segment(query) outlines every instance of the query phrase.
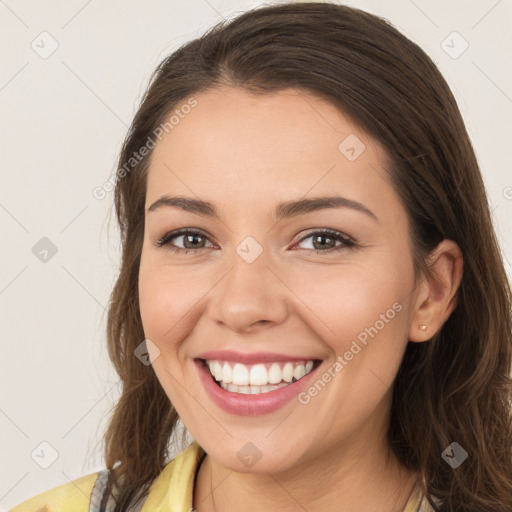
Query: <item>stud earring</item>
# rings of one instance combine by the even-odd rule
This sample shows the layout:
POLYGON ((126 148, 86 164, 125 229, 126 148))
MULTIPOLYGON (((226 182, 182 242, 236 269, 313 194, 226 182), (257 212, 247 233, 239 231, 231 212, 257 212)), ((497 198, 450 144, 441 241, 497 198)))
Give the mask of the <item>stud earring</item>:
POLYGON ((427 327, 426 325, 420 325, 419 328, 420 330, 425 331, 426 331, 427 327))

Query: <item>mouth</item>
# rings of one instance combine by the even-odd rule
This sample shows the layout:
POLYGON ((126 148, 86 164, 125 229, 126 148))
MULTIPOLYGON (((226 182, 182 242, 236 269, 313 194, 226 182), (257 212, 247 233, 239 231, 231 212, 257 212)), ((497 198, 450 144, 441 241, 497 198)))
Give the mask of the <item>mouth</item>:
POLYGON ((246 363, 238 362, 243 358, 237 355, 236 361, 228 360, 230 355, 217 353, 213 358, 210 354, 207 358, 195 358, 194 360, 200 379, 207 394, 211 401, 226 412, 237 416, 258 416, 271 413, 291 402, 312 382, 323 360, 319 359, 302 359, 284 356, 262 357, 253 355, 245 357, 246 363), (225 359, 221 359, 219 355, 224 355, 225 359))
POLYGON ((229 392, 250 395, 269 393, 278 389, 289 386, 300 380, 307 375, 320 364, 320 360, 314 359, 299 361, 280 361, 252 364, 245 364, 237 362, 219 360, 203 359, 202 363, 208 370, 216 385, 229 392))

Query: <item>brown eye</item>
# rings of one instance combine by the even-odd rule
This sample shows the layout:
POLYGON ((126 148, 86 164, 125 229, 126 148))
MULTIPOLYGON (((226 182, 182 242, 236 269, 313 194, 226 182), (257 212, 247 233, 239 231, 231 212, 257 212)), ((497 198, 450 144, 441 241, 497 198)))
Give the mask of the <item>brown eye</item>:
POLYGON ((191 234, 184 234, 186 235, 181 235, 183 238, 183 243, 186 249, 187 248, 202 248, 204 244, 205 240, 202 236, 203 235, 191 234), (201 238, 203 242, 203 244, 201 244, 201 243, 201 238), (198 242, 199 239, 199 244, 198 242))
POLYGON ((177 252, 185 251, 185 252, 208 248, 205 244, 208 240, 208 237, 203 233, 196 230, 180 230, 165 234, 164 236, 154 243, 157 247, 161 247, 165 246, 171 250, 177 252), (183 245, 183 248, 171 241, 181 239, 180 245, 183 245))
POLYGON ((333 230, 323 230, 321 231, 313 232, 301 239, 299 243, 301 243, 308 239, 312 240, 310 249, 314 250, 315 252, 322 253, 333 251, 349 247, 352 247, 356 245, 354 241, 343 233, 333 230))

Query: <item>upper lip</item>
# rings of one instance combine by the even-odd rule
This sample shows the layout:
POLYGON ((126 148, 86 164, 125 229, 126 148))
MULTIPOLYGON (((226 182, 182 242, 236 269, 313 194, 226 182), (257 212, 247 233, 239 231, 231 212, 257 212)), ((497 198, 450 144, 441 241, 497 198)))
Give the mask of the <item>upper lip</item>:
POLYGON ((294 356, 285 354, 266 352, 243 353, 230 350, 213 350, 202 353, 197 358, 208 360, 215 360, 230 361, 245 364, 253 364, 278 361, 286 362, 303 361, 315 360, 320 358, 308 356, 294 356))

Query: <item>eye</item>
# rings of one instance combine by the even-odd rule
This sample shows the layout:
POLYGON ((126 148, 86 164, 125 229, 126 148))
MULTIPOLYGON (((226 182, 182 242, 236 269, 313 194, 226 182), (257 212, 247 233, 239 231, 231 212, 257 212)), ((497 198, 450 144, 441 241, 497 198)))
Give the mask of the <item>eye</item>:
POLYGON ((166 246, 169 249, 175 252, 187 253, 191 251, 196 251, 205 248, 209 248, 204 245, 208 238, 206 234, 199 230, 184 229, 167 233, 153 244, 158 247, 166 246), (178 247, 171 242, 172 240, 181 238, 182 240, 183 247, 178 247))
POLYGON ((298 242, 300 243, 311 238, 311 249, 318 253, 325 253, 340 250, 349 247, 355 247, 356 245, 355 241, 343 233, 335 230, 325 229, 323 230, 315 231, 304 237, 298 242), (337 241, 339 244, 335 245, 337 241))
MULTIPOLYGON (((196 252, 202 249, 213 247, 209 240, 208 236, 200 230, 194 229, 183 229, 167 233, 153 244, 158 247, 166 246, 170 250, 174 252, 186 254, 190 252, 196 252), (183 247, 176 246, 172 241, 181 238, 183 247), (210 246, 204 245, 210 242, 210 246)), ((299 240, 299 244, 311 238, 312 240, 310 249, 318 253, 328 253, 350 247, 357 247, 355 241, 343 233, 335 230, 327 229, 311 232, 306 236, 299 240)))

